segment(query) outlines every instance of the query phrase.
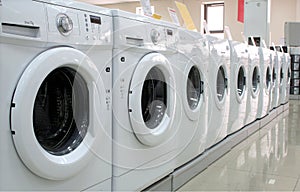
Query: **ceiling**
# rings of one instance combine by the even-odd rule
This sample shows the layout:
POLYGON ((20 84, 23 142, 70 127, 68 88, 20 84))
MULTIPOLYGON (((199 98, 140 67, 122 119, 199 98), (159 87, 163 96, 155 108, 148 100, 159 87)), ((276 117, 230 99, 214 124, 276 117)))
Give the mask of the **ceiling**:
POLYGON ((112 4, 120 3, 133 2, 139 2, 139 0, 78 0, 76 1, 85 2, 91 4, 99 5, 112 4))

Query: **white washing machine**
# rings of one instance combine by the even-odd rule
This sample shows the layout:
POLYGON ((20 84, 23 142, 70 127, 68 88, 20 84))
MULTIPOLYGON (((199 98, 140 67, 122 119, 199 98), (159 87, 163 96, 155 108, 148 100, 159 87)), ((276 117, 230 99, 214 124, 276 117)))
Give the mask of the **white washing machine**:
POLYGON ((205 144, 207 133, 208 107, 208 91, 207 68, 209 64, 209 49, 207 39, 199 33, 180 28, 179 30, 178 53, 178 57, 177 61, 174 65, 174 72, 176 77, 176 83, 180 102, 182 105, 182 110, 178 109, 181 113, 181 120, 177 136, 178 154, 176 157, 176 167, 179 167, 201 154, 205 149, 205 144))
POLYGON ((263 83, 262 76, 260 65, 259 48, 254 46, 248 46, 249 59, 248 72, 248 78, 247 85, 248 89, 247 104, 245 125, 247 125, 253 122, 257 119, 257 113, 258 115, 260 96, 261 92, 260 89, 261 83, 263 83))
POLYGON ((230 75, 230 47, 228 41, 224 39, 219 39, 215 37, 209 35, 205 35, 209 43, 210 55, 208 69, 208 92, 209 96, 208 105, 208 126, 206 142, 206 149, 211 147, 223 139, 227 136, 227 130, 229 117, 230 97, 230 89, 229 85, 231 80, 229 79, 230 75))
POLYGON ((279 105, 279 93, 280 81, 280 77, 281 61, 282 58, 279 55, 280 52, 274 51, 272 51, 273 62, 272 69, 272 103, 270 109, 270 111, 278 107, 279 105))
POLYGON ((285 53, 286 60, 285 71, 285 91, 283 100, 282 104, 285 104, 289 102, 290 88, 291 72, 291 58, 289 53, 285 53))
POLYGON ((111 190, 111 178, 112 174, 111 157, 112 153, 111 130, 111 84, 112 76, 110 71, 112 51, 112 19, 108 10, 69 1, 33 1, 1 0, 0 5, 0 52, 1 56, 0 61, 0 122, 1 127, 0 142, 1 159, 0 164, 0 190, 6 191, 11 190, 47 191, 82 190, 111 190))
POLYGON ((290 66, 289 68, 290 64, 290 58, 289 54, 282 52, 280 52, 281 62, 280 75, 280 79, 279 96, 279 105, 283 104, 282 105, 287 103, 288 101, 287 97, 289 97, 289 92, 288 94, 290 83, 289 85, 290 77, 290 66))
POLYGON ((175 110, 177 101, 175 78, 171 63, 176 61, 177 53, 176 41, 177 41, 175 26, 168 26, 168 24, 149 18, 117 10, 113 10, 114 29, 113 74, 113 166, 113 190, 120 191, 120 190, 133 191, 141 190, 156 182, 171 173, 174 168, 174 161, 176 145, 175 141, 177 129, 180 119, 175 117, 175 110))
POLYGON ((230 49, 230 107, 229 113, 228 130, 228 134, 231 134, 241 129, 244 125, 246 118, 246 114, 247 100, 248 92, 247 81, 249 81, 248 72, 248 48, 247 44, 234 41, 229 41, 230 49))
POLYGON ((259 50, 259 56, 260 58, 259 63, 261 74, 261 82, 259 85, 259 89, 260 91, 258 109, 257 114, 257 118, 260 119, 264 117, 269 114, 269 110, 271 105, 271 97, 272 77, 272 57, 271 50, 264 48, 260 47, 259 50))

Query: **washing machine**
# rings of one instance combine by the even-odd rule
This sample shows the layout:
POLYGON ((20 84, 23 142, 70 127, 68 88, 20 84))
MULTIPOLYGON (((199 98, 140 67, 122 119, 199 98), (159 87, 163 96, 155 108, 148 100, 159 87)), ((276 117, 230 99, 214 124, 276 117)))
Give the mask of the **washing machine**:
POLYGON ((247 82, 249 78, 248 75, 248 70, 249 66, 248 59, 248 49, 247 44, 234 41, 229 41, 230 49, 230 85, 229 83, 230 89, 230 108, 229 113, 228 130, 228 134, 231 134, 239 130, 243 127, 246 120, 247 99, 248 93, 248 89, 247 82))
MULTIPOLYGON (((289 53, 285 53, 286 61, 285 70, 286 68, 285 75, 285 92, 282 104, 285 104, 289 102, 290 88, 291 72, 291 57, 289 53)), ((287 107, 289 106, 288 104, 287 107)))
POLYGON ((279 105, 283 105, 287 103, 288 101, 287 97, 289 97, 288 90, 289 92, 289 88, 287 88, 291 85, 289 85, 290 77, 290 68, 289 70, 290 62, 290 58, 289 54, 282 52, 280 52, 281 62, 280 76, 280 80, 279 95, 280 93, 279 100, 279 105))
POLYGON ((68 1, 33 1, 1 0, 0 5, 0 51, 1 55, 0 62, 0 120, 1 124, 0 145, 1 156, 0 167, 0 190, 7 191, 11 190, 16 191, 26 190, 30 191, 99 190, 111 190, 111 184, 112 170, 111 161, 112 149, 111 134, 112 128, 110 119, 112 114, 111 99, 111 86, 112 76, 111 72, 112 40, 112 18, 107 10, 79 3, 68 1))
POLYGON ((258 106, 257 117, 258 119, 262 119, 264 117, 269 114, 269 110, 271 105, 271 99, 272 75, 272 57, 271 50, 270 50, 266 48, 259 47, 259 70, 261 73, 261 80, 259 84, 259 92, 260 90, 259 98, 259 102, 258 106))
POLYGON ((176 61, 177 51, 176 43, 178 39, 176 27, 168 23, 161 22, 153 19, 113 9, 114 33, 113 66, 113 180, 113 190, 139 191, 169 175, 174 169, 174 159, 176 151, 176 135, 180 119, 176 115, 177 95, 176 90, 175 77, 172 66, 176 61))
POLYGON ((217 38, 210 35, 204 35, 208 39, 210 54, 209 58, 208 73, 208 92, 209 96, 208 105, 208 125, 206 143, 206 150, 219 142, 224 139, 227 135, 228 122, 229 118, 230 96, 231 87, 229 87, 231 79, 230 78, 230 46, 228 40, 222 39, 217 38))
POLYGON ((176 141, 178 146, 178 153, 176 157, 176 168, 190 161, 202 153, 205 149, 205 144, 207 131, 208 109, 208 85, 207 68, 209 64, 209 49, 207 39, 200 33, 180 28, 178 31, 179 36, 178 47, 178 59, 173 68, 176 77, 176 82, 180 103, 182 104, 181 119, 176 141))
POLYGON ((260 85, 262 82, 262 76, 260 66, 259 48, 254 46, 249 45, 248 48, 249 57, 248 74, 248 79, 247 83, 248 91, 247 100, 246 119, 244 124, 247 125, 253 122, 257 119, 257 113, 258 115, 260 96, 261 92, 260 89, 260 85))
POLYGON ((281 61, 282 57, 278 56, 280 55, 280 52, 274 50, 273 52, 272 50, 272 56, 273 60, 272 67, 272 103, 270 107, 270 111, 271 111, 279 106, 279 90, 281 78, 280 77, 281 61))

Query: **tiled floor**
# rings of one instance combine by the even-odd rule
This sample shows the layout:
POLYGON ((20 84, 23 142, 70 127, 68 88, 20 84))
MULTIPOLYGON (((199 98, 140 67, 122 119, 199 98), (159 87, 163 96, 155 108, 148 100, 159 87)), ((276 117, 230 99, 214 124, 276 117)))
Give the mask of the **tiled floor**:
POLYGON ((263 128, 238 145, 201 173, 195 177, 178 190, 181 191, 266 191, 300 191, 300 101, 290 101, 290 108, 288 113, 283 113, 263 128))

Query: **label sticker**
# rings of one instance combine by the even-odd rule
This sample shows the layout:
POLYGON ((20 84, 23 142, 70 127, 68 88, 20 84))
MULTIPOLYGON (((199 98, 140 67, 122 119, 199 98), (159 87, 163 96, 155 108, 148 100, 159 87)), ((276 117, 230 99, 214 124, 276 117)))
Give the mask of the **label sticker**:
POLYGON ((150 0, 140 0, 141 5, 144 13, 144 15, 152 17, 153 12, 152 11, 151 7, 150 0))
POLYGON ((168 6, 168 11, 171 19, 173 23, 179 26, 180 26, 180 23, 177 15, 176 10, 169 7, 168 6))

